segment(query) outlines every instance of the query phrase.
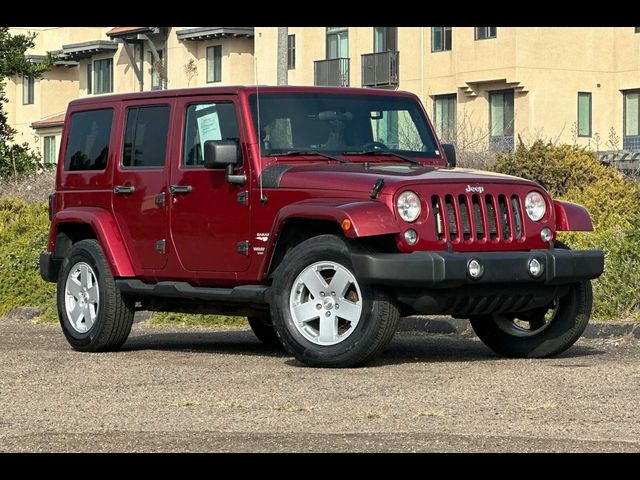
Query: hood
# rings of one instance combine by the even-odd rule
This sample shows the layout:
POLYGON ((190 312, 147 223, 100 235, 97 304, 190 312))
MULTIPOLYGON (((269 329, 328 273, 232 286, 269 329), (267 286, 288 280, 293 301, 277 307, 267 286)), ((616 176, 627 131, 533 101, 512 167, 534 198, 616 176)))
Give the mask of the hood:
POLYGON ((263 173, 263 184, 265 188, 309 189, 328 190, 344 190, 362 192, 370 192, 375 182, 380 178, 384 179, 386 190, 382 193, 390 193, 399 187, 415 184, 444 184, 448 183, 477 185, 484 183, 494 183, 523 184, 538 185, 533 182, 521 178, 503 174, 478 170, 432 166, 413 167, 408 165, 394 164, 380 164, 359 162, 350 164, 331 164, 315 163, 308 165, 274 165, 265 169, 263 173))

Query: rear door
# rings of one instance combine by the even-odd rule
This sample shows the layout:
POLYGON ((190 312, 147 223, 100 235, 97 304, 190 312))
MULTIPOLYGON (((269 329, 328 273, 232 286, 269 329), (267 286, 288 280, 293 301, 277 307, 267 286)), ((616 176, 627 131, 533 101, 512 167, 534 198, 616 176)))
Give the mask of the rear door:
MULTIPOLYGON (((182 97, 177 99, 176 108, 183 137, 181 141, 179 162, 172 162, 170 185, 174 192, 171 196, 171 236, 180 263, 185 270, 203 272, 242 272, 250 266, 248 247, 250 220, 248 186, 231 185, 225 181, 225 169, 208 169, 203 166, 203 145, 206 140, 235 140, 242 150, 243 141, 237 113, 237 96, 207 96, 203 97, 182 97)), ((248 163, 244 160, 235 173, 245 172, 249 179, 248 163)))
POLYGON ((141 268, 151 275, 153 270, 160 270, 165 266, 167 259, 168 217, 166 197, 167 177, 167 153, 170 149, 169 140, 169 127, 174 99, 155 99, 149 100, 125 102, 124 109, 121 113, 124 124, 124 130, 119 161, 114 172, 113 209, 116 220, 131 253, 141 268))

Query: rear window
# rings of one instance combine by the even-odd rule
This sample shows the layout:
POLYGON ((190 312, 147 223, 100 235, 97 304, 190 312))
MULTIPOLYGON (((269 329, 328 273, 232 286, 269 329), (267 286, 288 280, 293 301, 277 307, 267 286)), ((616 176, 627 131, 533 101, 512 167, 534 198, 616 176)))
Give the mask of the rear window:
POLYGON ((160 106, 136 107, 128 110, 122 162, 122 166, 131 168, 162 167, 165 162, 166 149, 170 110, 168 106, 160 106))
POLYGON ((102 170, 106 169, 109 150, 109 140, 112 126, 113 110, 108 109, 72 113, 70 124, 64 163, 64 168, 69 171, 92 170, 102 170))

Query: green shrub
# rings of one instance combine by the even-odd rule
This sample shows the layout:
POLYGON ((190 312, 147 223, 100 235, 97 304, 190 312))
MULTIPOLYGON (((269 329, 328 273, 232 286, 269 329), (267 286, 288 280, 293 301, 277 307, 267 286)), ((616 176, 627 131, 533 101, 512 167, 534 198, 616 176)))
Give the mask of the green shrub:
POLYGON ((6 198, 0 198, 0 316, 4 315, 13 308, 23 306, 32 306, 40 308, 44 319, 52 320, 56 318, 55 295, 55 285, 42 280, 39 274, 38 262, 39 254, 47 248, 49 222, 46 205, 41 203, 29 205, 19 200, 6 198))
POLYGON ((245 327, 248 325, 246 317, 242 317, 221 315, 187 314, 164 312, 154 312, 151 318, 151 323, 156 324, 167 324, 188 327, 198 326, 205 327, 223 327, 236 326, 245 327))
MULTIPOLYGON (((38 260, 40 252, 45 251, 48 239, 49 222, 46 203, 28 204, 19 199, 0 197, 0 317, 17 307, 25 306, 38 307, 41 311, 41 321, 57 321, 55 293, 55 284, 43 281, 39 274, 38 260)), ((227 326, 247 326, 246 318, 215 315, 191 315, 168 313, 154 313, 152 323, 188 326, 206 326, 210 327, 227 326)))
POLYGON ((558 238, 574 249, 602 248, 605 253, 605 273, 594 284, 594 307, 593 318, 610 320, 630 318, 640 319, 640 228, 640 183, 627 178, 614 169, 600 164, 594 153, 580 147, 568 145, 557 145, 537 141, 529 147, 520 142, 512 154, 500 155, 495 166, 496 171, 526 178, 542 180, 553 197, 583 205, 589 212, 594 224, 594 233, 560 232, 558 238))

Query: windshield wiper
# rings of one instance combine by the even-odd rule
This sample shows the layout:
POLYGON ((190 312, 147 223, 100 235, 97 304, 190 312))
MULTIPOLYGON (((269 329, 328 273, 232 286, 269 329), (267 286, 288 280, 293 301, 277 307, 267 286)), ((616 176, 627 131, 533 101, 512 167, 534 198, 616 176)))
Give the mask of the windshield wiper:
POLYGON ((390 150, 372 150, 368 151, 357 151, 351 152, 347 151, 343 152, 343 155, 358 155, 362 156, 371 155, 387 155, 394 156, 415 165, 423 165, 419 161, 394 152, 390 150))
POLYGON ((297 150, 293 150, 280 153, 275 153, 267 154, 266 157, 289 156, 302 156, 306 155, 311 156, 319 156, 342 163, 351 163, 351 161, 343 158, 339 158, 334 156, 316 151, 308 150, 310 151, 297 150))

